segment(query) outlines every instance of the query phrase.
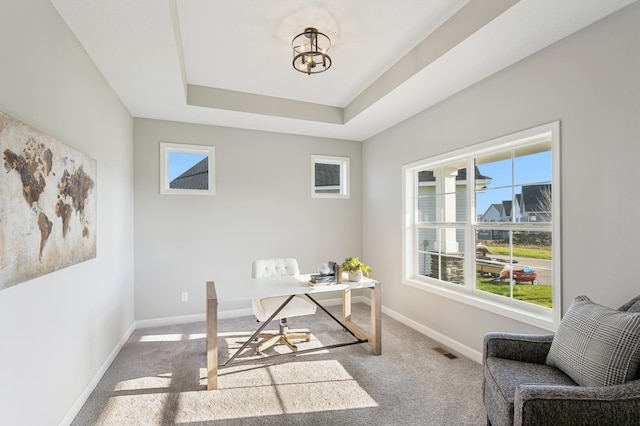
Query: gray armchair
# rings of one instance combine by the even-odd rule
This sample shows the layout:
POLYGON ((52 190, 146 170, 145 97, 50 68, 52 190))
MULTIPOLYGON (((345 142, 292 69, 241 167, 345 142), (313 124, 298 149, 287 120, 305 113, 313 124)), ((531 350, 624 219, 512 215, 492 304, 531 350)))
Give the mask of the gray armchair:
MULTIPOLYGON (((581 386, 557 367, 545 364, 554 338, 554 334, 540 335, 530 335, 499 333, 489 333, 484 337, 483 360, 483 399, 487 414, 487 423, 494 426, 511 425, 640 425, 640 368, 634 379, 623 384, 605 386, 581 386)), ((620 311, 638 312, 640 308, 640 297, 620 307, 620 311)))

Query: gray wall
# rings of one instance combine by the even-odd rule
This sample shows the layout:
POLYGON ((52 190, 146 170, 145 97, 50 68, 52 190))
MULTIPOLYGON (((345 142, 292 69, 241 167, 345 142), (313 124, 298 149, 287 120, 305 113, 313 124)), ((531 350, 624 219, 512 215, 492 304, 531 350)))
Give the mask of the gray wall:
MULTIPOLYGON (((361 143, 219 127, 142 119, 136 119, 134 124, 135 190, 135 309, 137 320, 151 320, 177 316, 203 314, 205 307, 205 281, 214 280, 219 289, 251 276, 251 263, 254 259, 276 257, 296 257, 302 271, 315 272, 321 262, 361 255, 361 143), (159 142, 165 142, 214 146, 216 159, 216 196, 159 195, 159 142), (351 199, 311 199, 311 154, 350 157, 351 199), (189 301, 181 302, 181 291, 189 292, 189 301)), ((240 304, 220 304, 220 311, 250 307, 248 301, 240 304)))
POLYGON ((412 161, 443 153, 555 120, 561 120, 562 255, 563 264, 562 295, 564 312, 576 295, 585 294, 598 303, 616 307, 640 292, 635 268, 638 246, 637 214, 640 209, 638 157, 640 153, 640 55, 637 47, 640 36, 640 4, 636 3, 522 61, 365 142, 363 150, 363 246, 364 256, 376 270, 376 275, 384 284, 384 306, 423 327, 445 336, 473 351, 480 352, 483 335, 489 331, 541 332, 528 325, 401 284, 402 264, 402 231, 401 166, 412 161))
POLYGON ((133 175, 132 142, 133 120, 48 0, 3 0, 0 15, 0 39, 3 43, 0 71, 0 110, 26 123, 97 160, 97 257, 93 259, 0 291, 0 335, 2 340, 0 361, 0 425, 51 425, 60 423, 107 360, 133 325, 133 175))

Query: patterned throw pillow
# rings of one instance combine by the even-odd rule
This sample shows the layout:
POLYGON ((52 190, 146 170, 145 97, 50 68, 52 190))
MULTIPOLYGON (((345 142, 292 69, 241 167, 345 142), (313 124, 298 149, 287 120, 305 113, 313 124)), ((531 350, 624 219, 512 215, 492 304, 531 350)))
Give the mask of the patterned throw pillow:
POLYGON ((563 318, 552 342, 551 348, 546 360, 547 364, 558 368, 582 386, 604 386, 621 384, 634 379, 640 362, 640 314, 617 311, 594 303, 587 296, 579 296, 574 299, 570 308, 563 318))

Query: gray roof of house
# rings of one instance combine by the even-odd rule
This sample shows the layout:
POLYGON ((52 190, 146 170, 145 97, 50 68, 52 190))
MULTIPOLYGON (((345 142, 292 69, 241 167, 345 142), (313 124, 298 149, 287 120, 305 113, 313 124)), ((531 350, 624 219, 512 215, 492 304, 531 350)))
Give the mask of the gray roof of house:
POLYGON ((512 206, 512 201, 510 200, 504 200, 502 203, 503 208, 504 212, 507 217, 511 216, 512 206))
POLYGON ((208 190, 208 156, 171 181, 169 185, 171 189, 195 189, 208 190))
POLYGON ((336 186, 340 185, 340 165, 336 164, 319 163, 315 163, 315 186, 336 186))
POLYGON ((522 195, 525 207, 528 212, 541 211, 546 211, 548 208, 545 192, 551 195, 552 185, 550 184, 538 184, 534 185, 522 186, 522 195))

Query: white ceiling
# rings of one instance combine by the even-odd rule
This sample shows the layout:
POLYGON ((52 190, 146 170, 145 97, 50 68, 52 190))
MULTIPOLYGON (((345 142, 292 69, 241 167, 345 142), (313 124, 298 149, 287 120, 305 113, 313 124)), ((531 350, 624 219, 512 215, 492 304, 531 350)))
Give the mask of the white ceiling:
POLYGON ((138 117, 206 124, 362 141, 623 7, 637 0, 312 0, 306 2, 282 0, 50 0, 132 115, 138 117), (331 37, 333 66, 325 73, 308 76, 293 69, 291 39, 310 25, 331 37))

